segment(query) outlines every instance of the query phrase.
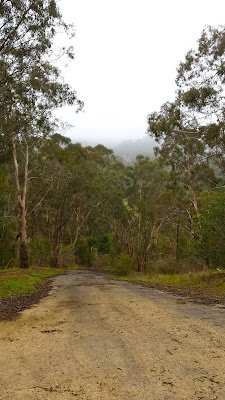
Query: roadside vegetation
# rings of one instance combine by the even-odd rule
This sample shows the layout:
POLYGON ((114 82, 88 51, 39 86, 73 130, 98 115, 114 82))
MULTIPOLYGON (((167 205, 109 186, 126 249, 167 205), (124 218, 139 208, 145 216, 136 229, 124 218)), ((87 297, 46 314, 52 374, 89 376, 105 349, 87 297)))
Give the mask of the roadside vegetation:
POLYGON ((225 302, 225 272, 213 271, 203 271, 205 272, 168 275, 170 274, 151 274, 143 275, 134 273, 128 276, 119 276, 115 274, 109 275, 109 279, 126 281, 160 289, 178 294, 196 298, 200 300, 204 300, 210 302, 220 301, 225 302))
MULTIPOLYGON (((14 296, 30 294, 37 290, 37 288, 45 283, 47 278, 62 274, 69 270, 65 268, 60 268, 56 269, 52 268, 38 268, 32 267, 27 274, 22 269, 18 268, 12 268, 8 270, 0 270, 0 298, 7 298, 11 296, 14 296)), ((70 269, 77 269, 80 267, 74 265, 70 269)))

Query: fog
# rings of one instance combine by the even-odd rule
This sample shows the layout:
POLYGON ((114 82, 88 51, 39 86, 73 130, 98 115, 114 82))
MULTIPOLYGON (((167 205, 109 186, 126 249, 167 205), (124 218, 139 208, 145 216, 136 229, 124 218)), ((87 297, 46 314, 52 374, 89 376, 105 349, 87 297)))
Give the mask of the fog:
POLYGON ((184 59, 186 52, 195 45, 205 25, 217 25, 223 23, 225 11, 224 1, 217 0, 213 2, 200 0, 196 1, 182 2, 177 0, 152 2, 148 0, 116 0, 112 2, 108 0, 60 0, 60 6, 65 20, 76 24, 76 35, 74 39, 66 43, 75 47, 75 60, 70 63, 66 69, 62 64, 62 72, 66 80, 77 92, 78 98, 84 101, 85 105, 84 112, 76 114, 74 108, 67 107, 57 111, 57 116, 73 125, 65 134, 71 137, 73 141, 99 142, 112 146, 121 141, 131 139, 135 140, 145 136, 147 128, 147 116, 150 112, 157 111, 163 103, 174 99, 176 70, 180 61, 184 59))

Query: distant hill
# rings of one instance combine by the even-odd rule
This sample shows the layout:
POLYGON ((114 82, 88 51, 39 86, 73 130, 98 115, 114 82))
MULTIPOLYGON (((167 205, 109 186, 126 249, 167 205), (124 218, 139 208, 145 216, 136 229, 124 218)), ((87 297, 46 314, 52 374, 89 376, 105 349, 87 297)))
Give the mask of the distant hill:
POLYGON ((113 143, 109 141, 105 140, 99 141, 91 140, 81 141, 82 146, 87 147, 85 146, 90 146, 94 147, 99 144, 102 144, 108 148, 112 149, 115 155, 120 158, 126 163, 132 163, 136 160, 136 156, 140 154, 144 156, 148 156, 150 158, 154 158, 154 153, 153 149, 156 145, 153 139, 146 135, 143 138, 135 140, 129 139, 130 140, 125 140, 119 143, 113 143))
POLYGON ((155 143, 151 138, 146 135, 146 136, 140 139, 134 140, 126 140, 122 142, 114 147, 113 146, 114 153, 117 157, 118 156, 128 163, 136 161, 135 160, 137 155, 141 154, 142 155, 147 156, 150 158, 154 158, 154 152, 153 148, 155 147, 155 143))

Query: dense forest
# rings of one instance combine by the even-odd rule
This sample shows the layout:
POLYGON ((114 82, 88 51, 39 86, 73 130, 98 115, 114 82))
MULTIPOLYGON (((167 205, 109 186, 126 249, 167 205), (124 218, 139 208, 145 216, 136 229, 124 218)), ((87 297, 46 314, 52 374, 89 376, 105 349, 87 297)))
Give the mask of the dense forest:
MULTIPOLYGON (((131 165, 127 165, 109 149, 102 145, 84 147, 59 133, 59 126, 52 116, 53 110, 64 105, 70 105, 79 111, 83 106, 76 93, 63 80, 57 67, 50 62, 54 36, 58 30, 73 35, 73 27, 65 24, 55 2, 48 0, 11 1, 5 0, 0 4, 0 24, 1 28, 0 45, 0 166, 0 267, 19 266, 26 269, 31 265, 60 267, 77 263, 83 266, 98 268, 114 268, 118 273, 127 274, 131 271, 185 272, 207 268, 225 268, 225 216, 224 159, 225 141, 224 131, 225 111, 224 91, 225 75, 225 27, 205 27, 195 49, 190 51, 177 68, 177 89, 174 102, 164 104, 159 112, 150 113, 147 119, 147 134, 158 142, 154 160, 140 154, 131 165)), ((63 47, 60 56, 73 58, 73 50, 69 47, 63 47)))

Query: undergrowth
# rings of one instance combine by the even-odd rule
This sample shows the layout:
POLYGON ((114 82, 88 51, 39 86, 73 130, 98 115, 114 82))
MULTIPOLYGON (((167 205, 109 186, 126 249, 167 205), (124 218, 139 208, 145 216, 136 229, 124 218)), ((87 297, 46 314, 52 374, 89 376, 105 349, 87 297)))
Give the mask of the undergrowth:
POLYGON ((23 270, 19 268, 14 268, 6 270, 0 268, 0 298, 5 298, 11 296, 17 296, 21 294, 29 294, 35 291, 39 285, 44 283, 46 278, 53 276, 59 275, 71 269, 78 269, 79 267, 75 264, 68 269, 62 268, 52 268, 32 267, 27 270, 23 270))
POLYGON ((151 286, 157 285, 161 285, 167 287, 177 287, 192 288, 225 292, 225 271, 206 271, 204 272, 197 272, 182 274, 171 274, 173 275, 165 274, 150 274, 146 275, 138 274, 134 274, 127 277, 121 277, 114 275, 109 276, 110 279, 114 279, 123 280, 134 282, 141 283, 151 286))

